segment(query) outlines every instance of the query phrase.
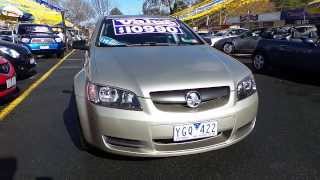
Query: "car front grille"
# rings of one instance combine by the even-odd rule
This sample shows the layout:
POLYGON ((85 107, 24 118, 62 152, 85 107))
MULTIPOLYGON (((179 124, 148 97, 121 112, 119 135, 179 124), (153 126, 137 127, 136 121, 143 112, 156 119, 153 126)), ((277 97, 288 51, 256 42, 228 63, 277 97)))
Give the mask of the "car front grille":
POLYGON ((7 89, 7 85, 5 84, 0 84, 0 91, 6 90, 7 89))
MULTIPOLYGON (((174 142, 172 138, 168 139, 153 139, 153 142, 160 144, 175 144, 184 143, 196 141, 200 141, 212 138, 216 138, 214 137, 208 137, 204 138, 196 139, 184 141, 174 142)), ((215 137, 219 137, 222 136, 226 138, 227 140, 230 136, 232 131, 232 129, 228 130, 222 132, 219 132, 217 136, 215 137)))
POLYGON ((31 43, 41 43, 39 44, 53 43, 55 42, 54 39, 50 38, 32 38, 31 41, 31 43))
POLYGON ((195 89, 177 90, 169 91, 151 92, 150 95, 153 102, 156 107, 160 110, 170 112, 186 112, 203 111, 220 107, 227 104, 229 100, 230 92, 230 88, 226 86, 225 86, 220 87, 203 88, 195 89), (187 107, 186 102, 186 97, 185 99, 186 94, 191 91, 198 91, 201 96, 201 100, 202 102, 199 107, 195 108, 191 108, 187 107))

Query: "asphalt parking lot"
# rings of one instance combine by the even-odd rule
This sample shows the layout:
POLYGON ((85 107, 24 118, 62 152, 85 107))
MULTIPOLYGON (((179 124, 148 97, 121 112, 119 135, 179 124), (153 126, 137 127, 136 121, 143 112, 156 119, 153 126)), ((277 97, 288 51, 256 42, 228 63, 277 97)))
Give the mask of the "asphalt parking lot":
MULTIPOLYGON (((255 74, 259 95, 259 110, 255 129, 247 138, 240 142, 227 148, 196 155, 166 158, 130 158, 112 155, 95 150, 85 152, 78 149, 77 134, 75 127, 75 107, 72 95, 72 88, 73 76, 81 69, 83 62, 83 53, 76 51, 43 83, 38 87, 0 123, 0 179, 25 179, 48 180, 73 179, 77 180, 86 179, 195 179, 221 180, 225 179, 239 180, 237 179, 261 180, 265 179, 312 180, 320 179, 320 79, 316 76, 280 70, 274 70, 266 74, 255 74)), ((52 58, 40 58, 38 62, 38 74, 23 81, 17 82, 22 91, 43 74, 59 60, 52 58)), ((236 57, 242 62, 250 67, 250 59, 243 57, 236 57)))

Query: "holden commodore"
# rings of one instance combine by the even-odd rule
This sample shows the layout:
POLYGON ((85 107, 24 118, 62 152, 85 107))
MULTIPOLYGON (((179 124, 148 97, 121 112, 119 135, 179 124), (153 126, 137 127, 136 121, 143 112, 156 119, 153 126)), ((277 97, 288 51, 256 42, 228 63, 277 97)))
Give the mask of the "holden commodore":
POLYGON ((223 148, 233 144, 245 138, 253 129, 255 125, 258 103, 258 98, 255 81, 251 72, 247 67, 234 59, 212 48, 189 27, 177 19, 164 17, 130 16, 107 16, 99 20, 89 46, 84 42, 78 42, 73 45, 75 49, 86 50, 84 67, 74 78, 74 93, 79 116, 80 144, 83 149, 94 146, 107 152, 123 155, 149 157, 162 157, 192 154, 223 148))

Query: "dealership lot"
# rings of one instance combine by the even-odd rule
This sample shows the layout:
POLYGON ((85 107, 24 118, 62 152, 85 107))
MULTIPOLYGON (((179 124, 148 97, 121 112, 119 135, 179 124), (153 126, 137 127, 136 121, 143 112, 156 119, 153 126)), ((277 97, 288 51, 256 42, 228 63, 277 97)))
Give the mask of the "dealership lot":
MULTIPOLYGON (((134 179, 167 179, 171 178, 180 179, 312 179, 320 179, 320 139, 319 122, 320 116, 319 112, 320 104, 320 80, 312 75, 304 75, 300 73, 276 70, 266 74, 255 74, 259 95, 259 110, 256 127, 252 133, 242 142, 220 150, 194 155, 169 158, 153 158, 148 159, 123 157, 104 153, 97 150, 86 152, 79 150, 77 139, 78 133, 75 127, 75 110, 74 99, 72 95, 72 88, 73 76, 81 69, 83 62, 83 54, 77 50, 73 55, 68 58, 46 81, 34 90, 5 120, 0 122, 0 141, 3 146, 0 151, 0 179, 103 179, 127 178, 134 179)), ((46 59, 41 57, 38 61, 38 75, 23 81, 18 81, 18 86, 23 90, 42 75, 59 60, 52 58, 46 59)), ((250 59, 242 56, 236 56, 240 61, 250 66, 250 59)))

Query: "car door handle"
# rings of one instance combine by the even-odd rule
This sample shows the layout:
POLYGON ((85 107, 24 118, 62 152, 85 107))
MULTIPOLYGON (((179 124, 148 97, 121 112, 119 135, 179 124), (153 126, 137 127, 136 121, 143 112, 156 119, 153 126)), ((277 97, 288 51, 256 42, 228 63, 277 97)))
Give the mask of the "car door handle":
POLYGON ((289 46, 287 45, 282 45, 278 46, 281 47, 278 49, 282 50, 284 50, 288 49, 289 46))

